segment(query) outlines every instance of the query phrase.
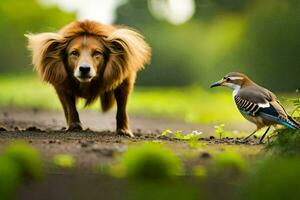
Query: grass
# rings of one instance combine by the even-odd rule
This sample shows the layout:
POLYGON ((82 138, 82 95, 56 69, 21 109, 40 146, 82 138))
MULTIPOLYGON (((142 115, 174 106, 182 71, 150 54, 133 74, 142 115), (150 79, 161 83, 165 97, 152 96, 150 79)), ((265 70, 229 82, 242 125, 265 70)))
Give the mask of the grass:
MULTIPOLYGON (((229 90, 210 91, 197 87, 171 88, 160 88, 136 87, 130 98, 129 105, 129 112, 132 114, 143 115, 153 117, 161 117, 178 119, 193 123, 214 123, 239 121, 243 120, 235 107, 229 90)), ((35 75, 0 75, 0 91, 1 89, 0 104, 1 107, 35 108, 54 110, 60 110, 61 106, 53 88, 49 85, 41 82, 35 75)), ((96 110, 100 110, 98 101, 87 109, 96 110)), ((84 103, 82 100, 79 104, 79 109, 83 108, 84 103)))
POLYGON ((270 153, 274 155, 289 156, 298 156, 300 153, 300 130, 284 129, 282 129, 277 131, 277 135, 274 139, 269 142, 266 148, 270 153))
MULTIPOLYGON (((213 123, 218 124, 230 122, 239 122, 244 120, 237 110, 232 98, 231 92, 229 89, 221 88, 215 90, 205 89, 198 86, 191 86, 189 87, 176 88, 168 87, 164 88, 142 87, 136 87, 129 100, 129 111, 131 114, 142 115, 152 117, 158 117, 178 119, 191 123, 213 123)), ((0 75, 0 88, 1 92, 0 101, 0 107, 35 108, 55 110, 60 110, 61 106, 53 88, 48 84, 43 83, 34 75, 0 75)), ((100 103, 97 101, 87 109, 100 110, 100 103)), ((84 108, 84 102, 80 101, 78 108, 80 109, 84 108)))
POLYGON ((4 150, 0 155, 0 199, 13 199, 14 194, 17 189, 22 185, 29 182, 29 180, 34 181, 38 181, 43 179, 45 175, 43 162, 41 158, 40 153, 33 147, 24 142, 17 141, 13 143, 4 150))

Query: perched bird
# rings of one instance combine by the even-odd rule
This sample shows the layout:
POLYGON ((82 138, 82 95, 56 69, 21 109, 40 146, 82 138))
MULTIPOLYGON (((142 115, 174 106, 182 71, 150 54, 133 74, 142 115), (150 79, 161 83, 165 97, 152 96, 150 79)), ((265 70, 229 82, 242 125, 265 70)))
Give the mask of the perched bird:
POLYGON ((296 121, 291 117, 287 113, 277 98, 273 93, 266 89, 260 86, 255 83, 245 75, 241 73, 235 72, 231 72, 219 81, 212 84, 211 88, 219 86, 225 86, 233 89, 233 97, 238 109, 243 116, 248 120, 253 123, 257 126, 256 130, 244 139, 245 141, 259 130, 264 127, 268 127, 266 131, 260 139, 260 144, 272 125, 280 124, 293 129, 300 129, 300 123, 296 121))

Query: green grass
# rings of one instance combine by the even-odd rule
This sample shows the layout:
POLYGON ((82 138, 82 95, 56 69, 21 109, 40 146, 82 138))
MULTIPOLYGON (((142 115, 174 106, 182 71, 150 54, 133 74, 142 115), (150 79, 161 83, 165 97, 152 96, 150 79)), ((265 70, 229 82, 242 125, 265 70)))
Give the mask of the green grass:
POLYGON ((232 122, 241 121, 242 119, 235 106, 231 95, 231 91, 227 90, 211 91, 205 90, 199 87, 187 87, 185 88, 137 88, 133 94, 130 101, 129 110, 137 114, 151 113, 160 116, 172 118, 184 119, 184 121, 194 123, 200 122, 205 123, 210 123, 232 122))
MULTIPOLYGON (((189 87, 176 88, 174 87, 157 88, 145 87, 136 87, 129 100, 129 113, 134 114, 155 117, 169 118, 183 120, 190 123, 216 123, 239 122, 244 120, 237 110, 232 98, 231 91, 226 88, 219 88, 212 90, 208 88, 206 89, 196 86, 191 86, 189 87)), ((35 75, 29 74, 31 75, 0 75, 0 89, 1 93, 0 100, 0 107, 34 108, 57 110, 61 110, 61 105, 51 85, 43 83, 35 75)), ((100 105, 99 101, 97 101, 87 109, 100 110, 100 105)), ((80 109, 84 107, 84 102, 80 101, 78 108, 80 109)))
MULTIPOLYGON (((189 87, 136 87, 129 100, 129 104, 128 109, 131 114, 144 115, 144 116, 169 118, 183 120, 190 123, 217 123, 240 122, 244 120, 238 111, 233 101, 231 92, 228 88, 204 89, 198 86, 191 86, 189 87)), ((54 110, 61 110, 61 105, 51 85, 41 82, 36 75, 29 74, 31 75, 0 75, 0 89, 1 93, 0 100, 0 107, 35 108, 54 110)), ((89 106, 88 109, 95 110, 100 110, 100 104, 97 100, 93 105, 89 106)), ((84 101, 80 101, 78 107, 80 109, 84 108, 84 101)))
MULTIPOLYGON (((134 114, 143 115, 153 117, 161 117, 178 119, 193 123, 209 123, 234 122, 243 120, 236 108, 232 100, 231 91, 226 89, 212 90, 207 89, 207 90, 194 86, 196 87, 170 88, 158 88, 136 87, 129 100, 129 113, 134 114)), ((53 88, 48 84, 43 83, 34 75, 0 75, 0 91, 1 89, 0 104, 1 107, 34 108, 56 110, 61 109, 61 106, 53 88)), ((94 110, 100 110, 98 101, 88 108, 94 110)), ((84 107, 83 101, 81 101, 78 106, 80 109, 84 107)))
POLYGON ((266 148, 269 152, 271 154, 285 156, 298 156, 300 153, 300 130, 284 129, 280 129, 277 131, 277 135, 274 139, 269 142, 266 148))

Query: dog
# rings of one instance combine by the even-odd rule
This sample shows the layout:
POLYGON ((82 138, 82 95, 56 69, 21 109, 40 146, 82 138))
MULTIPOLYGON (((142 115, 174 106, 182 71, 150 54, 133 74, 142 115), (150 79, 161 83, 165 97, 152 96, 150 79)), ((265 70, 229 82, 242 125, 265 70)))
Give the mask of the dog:
POLYGON ((125 136, 134 137, 130 129, 128 116, 126 108, 128 97, 133 89, 137 72, 142 69, 145 65, 150 63, 151 55, 151 48, 145 41, 143 36, 135 30, 125 27, 121 27, 110 25, 106 25, 91 20, 75 21, 65 26, 55 33, 26 34, 28 41, 28 47, 32 54, 32 63, 39 76, 43 81, 51 84, 55 89, 63 108, 66 120, 68 126, 67 131, 83 130, 76 107, 76 99, 81 98, 86 99, 86 106, 89 105, 99 98, 101 102, 102 111, 105 112, 112 108, 115 103, 117 104, 116 125, 116 129, 117 133, 125 136))

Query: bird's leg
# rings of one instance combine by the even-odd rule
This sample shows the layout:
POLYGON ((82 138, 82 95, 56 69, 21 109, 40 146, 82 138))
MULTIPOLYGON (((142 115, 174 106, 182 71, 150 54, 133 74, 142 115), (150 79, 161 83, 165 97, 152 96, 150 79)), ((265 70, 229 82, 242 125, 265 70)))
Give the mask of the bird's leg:
POLYGON ((256 128, 254 132, 253 132, 242 140, 242 142, 245 142, 253 135, 260 129, 258 128, 256 128))
POLYGON ((259 142, 259 144, 262 144, 263 140, 268 132, 271 126, 269 126, 261 138, 259 142))

